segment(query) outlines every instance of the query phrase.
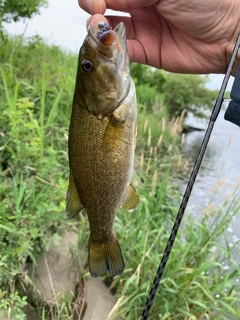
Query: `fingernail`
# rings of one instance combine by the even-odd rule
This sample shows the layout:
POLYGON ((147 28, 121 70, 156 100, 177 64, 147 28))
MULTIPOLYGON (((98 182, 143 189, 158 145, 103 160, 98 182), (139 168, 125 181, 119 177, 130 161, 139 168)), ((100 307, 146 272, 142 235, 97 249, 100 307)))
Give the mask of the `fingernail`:
POLYGON ((86 26, 88 30, 88 26, 90 25, 96 29, 98 29, 98 25, 99 21, 103 21, 107 24, 108 24, 108 20, 102 15, 100 14, 96 14, 92 16, 87 19, 86 26))

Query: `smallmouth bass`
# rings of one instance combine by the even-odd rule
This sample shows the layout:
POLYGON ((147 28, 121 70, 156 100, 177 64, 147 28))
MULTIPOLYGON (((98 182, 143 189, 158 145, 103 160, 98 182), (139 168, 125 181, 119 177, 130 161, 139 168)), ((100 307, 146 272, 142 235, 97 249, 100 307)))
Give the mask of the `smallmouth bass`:
POLYGON ((136 102, 135 86, 130 76, 128 55, 127 51, 125 26, 122 22, 113 30, 106 24, 101 21, 96 28, 89 24, 87 35, 80 50, 69 132, 69 163, 70 171, 67 198, 66 212, 69 219, 85 208, 87 212, 90 228, 90 233, 88 259, 89 270, 92 277, 101 276, 108 271, 113 275, 120 275, 124 269, 124 262, 119 244, 114 231, 114 222, 117 210, 120 207, 130 210, 135 209, 139 202, 139 198, 134 188, 130 182, 132 174, 135 144, 137 107, 136 102))

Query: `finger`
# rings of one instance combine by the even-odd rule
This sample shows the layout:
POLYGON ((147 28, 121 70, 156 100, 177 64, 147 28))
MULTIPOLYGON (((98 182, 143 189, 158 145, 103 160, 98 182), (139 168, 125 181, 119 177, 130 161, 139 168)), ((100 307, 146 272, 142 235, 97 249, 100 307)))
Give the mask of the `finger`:
POLYGON ((91 14, 95 14, 98 13, 102 14, 106 12, 106 8, 118 11, 124 11, 128 12, 133 9, 145 7, 147 7, 155 4, 159 1, 155 0, 148 0, 146 3, 146 0, 131 0, 133 1, 125 0, 78 0, 79 6, 86 11, 91 14))
MULTIPOLYGON (((135 62, 145 64, 150 64, 152 63, 148 61, 146 53, 142 44, 140 40, 139 40, 135 31, 131 17, 126 17, 120 16, 122 17, 116 16, 106 16, 110 25, 114 28, 115 27, 121 22, 125 23, 126 30, 126 34, 128 51, 129 57, 131 62, 135 62)), ((157 64, 159 62, 156 62, 156 66, 157 64)))
POLYGON ((136 40, 127 40, 127 45, 129 57, 130 61, 133 62, 144 64, 148 64, 147 57, 144 49, 140 42, 136 40))
POLYGON ((101 21, 105 22, 105 24, 106 24, 110 23, 108 21, 103 15, 99 14, 96 14, 88 18, 87 22, 86 23, 87 30, 89 25, 93 26, 96 29, 98 29, 98 23, 101 21))
MULTIPOLYGON (((147 49, 149 49, 149 44, 151 44, 150 47, 152 47, 153 42, 156 41, 156 46, 160 45, 160 40, 155 38, 158 33, 158 28, 159 30, 161 24, 157 25, 153 22, 154 14, 154 9, 151 14, 151 9, 138 9, 130 11, 131 17, 121 16, 106 16, 107 19, 110 25, 114 28, 121 22, 123 22, 126 28, 126 38, 129 40, 136 40, 136 42, 131 42, 137 46, 137 42, 144 44, 147 49), (147 19, 150 15, 153 19, 147 19), (148 15, 148 11, 150 12, 148 15)), ((159 20, 157 16, 157 21, 159 20)))
POLYGON ((105 17, 108 21, 109 24, 114 28, 121 22, 123 22, 126 28, 126 33, 127 31, 126 37, 129 38, 133 37, 133 33, 132 35, 133 29, 133 25, 131 17, 121 16, 110 16, 106 15, 105 17))
POLYGON ((78 0, 79 5, 82 9, 91 14, 101 14, 105 13, 106 9, 106 4, 104 0, 78 0))
POLYGON ((149 38, 149 35, 152 35, 159 31, 161 27, 159 15, 154 6, 149 6, 148 8, 144 8, 136 9, 129 10, 130 17, 122 16, 113 16, 107 15, 106 17, 113 28, 117 26, 121 21, 125 24, 127 32, 127 39, 135 39, 141 37, 145 37, 149 38))
POLYGON ((124 11, 128 12, 130 10, 139 8, 146 7, 153 5, 159 1, 157 0, 147 0, 149 1, 143 0, 130 0, 132 1, 126 0, 105 0, 106 8, 118 11, 124 11))

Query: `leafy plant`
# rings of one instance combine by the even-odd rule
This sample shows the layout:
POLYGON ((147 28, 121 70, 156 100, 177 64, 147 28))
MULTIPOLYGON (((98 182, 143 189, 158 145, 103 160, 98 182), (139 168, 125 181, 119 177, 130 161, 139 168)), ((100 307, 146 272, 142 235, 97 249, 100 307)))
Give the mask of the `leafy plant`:
MULTIPOLYGON (((235 199, 230 206, 226 202, 220 212, 207 211, 199 220, 189 215, 185 218, 174 246, 161 283, 151 314, 150 319, 227 319, 239 319, 238 303, 240 295, 240 289, 238 284, 239 266, 233 258, 235 252, 239 246, 239 240, 231 249, 226 240, 226 245, 222 244, 222 236, 226 231, 230 222, 239 211, 239 190, 236 190, 235 199), (225 262, 229 268, 224 268, 225 262)), ((145 192, 150 189, 148 180, 144 179, 144 187, 140 185, 141 203, 135 213, 125 213, 117 217, 117 230, 123 239, 122 243, 126 261, 126 269, 121 277, 114 278, 111 287, 117 289, 118 306, 109 318, 114 320, 116 316, 122 316, 126 319, 139 319, 144 307, 153 280, 168 239, 176 212, 177 207, 173 205, 174 199, 178 194, 174 188, 168 184, 168 172, 162 178, 161 182, 156 183, 155 192, 145 192)))
POLYGON ((35 14, 39 14, 40 12, 40 7, 45 6, 48 4, 47 0, 36 0, 32 1, 26 0, 21 1, 17 0, 11 0, 13 1, 7 0, 0 0, 0 30, 1 28, 1 23, 2 21, 9 22, 13 20, 13 21, 17 21, 21 18, 30 18, 35 14))
MULTIPOLYGON (((44 67, 32 79, 18 78, 19 66, 16 61, 16 66, 11 63, 11 54, 3 57, 5 61, 0 68, 0 111, 2 115, 0 122, 0 163, 1 167, 0 176, 0 240, 1 244, 0 251, 0 287, 3 293, 3 298, 0 303, 0 309, 6 310, 9 315, 15 314, 20 319, 25 319, 24 312, 24 307, 26 300, 23 295, 17 292, 14 285, 16 281, 24 283, 27 272, 26 264, 30 259, 34 264, 39 253, 49 248, 63 230, 66 220, 64 214, 68 172, 67 155, 67 143, 68 123, 60 117, 62 113, 57 110, 65 104, 61 99, 64 95, 63 89, 54 88, 54 94, 52 93, 50 80, 53 74, 49 75, 44 67)), ((12 47, 7 43, 5 49, 11 51, 12 47)), ((24 44, 18 51, 25 50, 24 44)), ((13 56, 18 52, 14 51, 13 56)))
POLYGON ((163 86, 164 98, 164 102, 168 107, 168 112, 170 117, 179 117, 184 110, 186 116, 189 111, 193 113, 195 117, 200 117, 200 118, 205 116, 204 111, 209 109, 212 107, 216 97, 214 92, 206 88, 206 84, 208 80, 207 76, 203 77, 195 75, 171 74, 169 73, 166 78, 166 81, 163 86))
POLYGON ((189 111, 196 117, 205 117, 204 111, 210 109, 213 105, 216 96, 216 92, 210 90, 205 86, 208 81, 208 76, 189 75, 168 73, 154 68, 132 63, 131 66, 131 73, 136 84, 138 103, 144 106, 148 113, 152 112, 159 103, 167 108, 168 119, 180 117, 183 112, 185 117, 189 111))

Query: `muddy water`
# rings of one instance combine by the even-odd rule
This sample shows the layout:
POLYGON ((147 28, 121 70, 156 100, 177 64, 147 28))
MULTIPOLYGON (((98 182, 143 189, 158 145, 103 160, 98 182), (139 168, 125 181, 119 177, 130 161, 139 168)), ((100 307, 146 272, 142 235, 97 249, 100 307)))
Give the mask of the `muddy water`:
MULTIPOLYGON (((220 112, 219 116, 215 124, 206 153, 204 158, 186 210, 186 214, 193 214, 197 216, 201 215, 204 209, 212 204, 217 209, 221 207, 225 201, 232 201, 233 197, 231 193, 235 191, 240 184, 240 127, 224 120, 224 112, 220 112)), ((190 163, 192 168, 195 161, 209 121, 198 121, 191 116, 187 120, 187 124, 196 127, 204 129, 203 131, 194 131, 187 134, 185 138, 183 153, 190 163)), ((227 236, 231 246, 240 239, 240 211, 232 222, 227 231, 227 236)), ((183 176, 182 191, 184 191, 189 175, 183 176)), ((240 263, 240 249, 234 258, 240 263)))

